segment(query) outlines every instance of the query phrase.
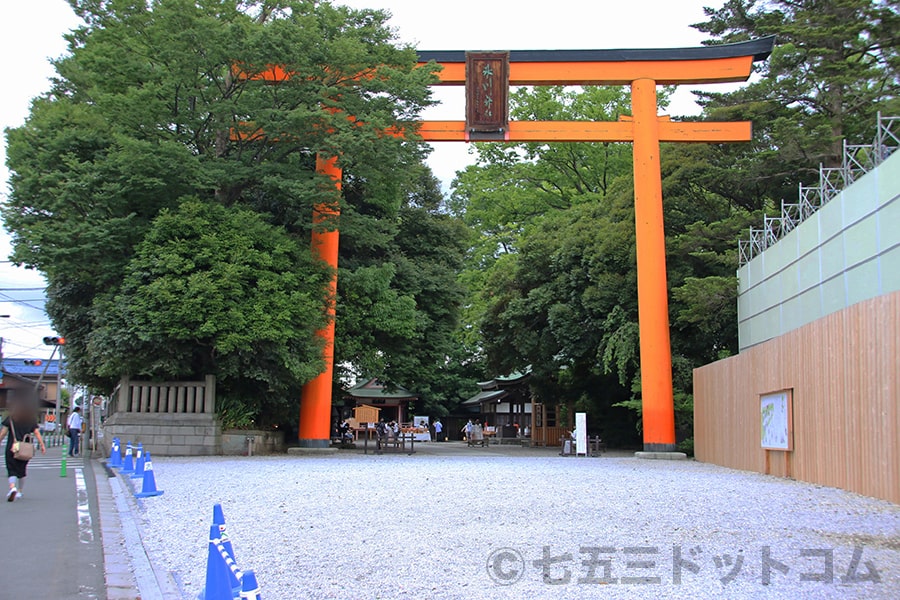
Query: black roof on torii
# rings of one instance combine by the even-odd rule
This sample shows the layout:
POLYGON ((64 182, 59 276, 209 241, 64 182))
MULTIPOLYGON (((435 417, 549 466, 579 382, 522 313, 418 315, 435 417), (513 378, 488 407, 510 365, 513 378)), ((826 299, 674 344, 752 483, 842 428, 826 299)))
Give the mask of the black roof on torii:
MULTIPOLYGON (((509 50, 509 62, 607 62, 705 60, 752 56, 754 61, 761 61, 769 57, 774 46, 775 36, 769 36, 737 43, 682 48, 618 49, 592 50, 509 50)), ((433 60, 439 63, 462 63, 466 61, 466 51, 457 50, 445 51, 418 51, 418 57, 421 62, 433 60)))

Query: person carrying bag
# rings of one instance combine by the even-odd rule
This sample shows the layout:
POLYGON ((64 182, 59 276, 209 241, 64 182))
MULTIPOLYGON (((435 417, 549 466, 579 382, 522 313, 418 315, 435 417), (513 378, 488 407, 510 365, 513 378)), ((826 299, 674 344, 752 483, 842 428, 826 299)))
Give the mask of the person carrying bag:
POLYGON ((34 413, 25 402, 17 402, 9 405, 9 416, 3 420, 0 429, 0 445, 6 439, 5 461, 8 475, 9 489, 6 501, 11 502, 17 498, 21 499, 28 461, 33 457, 34 451, 32 436, 38 440, 42 453, 46 453, 46 448, 34 413))
POLYGON ((31 433, 23 436, 22 440, 18 440, 16 433, 14 422, 10 421, 10 425, 13 438, 12 450, 14 459, 22 461, 29 461, 34 455, 34 446, 31 433))

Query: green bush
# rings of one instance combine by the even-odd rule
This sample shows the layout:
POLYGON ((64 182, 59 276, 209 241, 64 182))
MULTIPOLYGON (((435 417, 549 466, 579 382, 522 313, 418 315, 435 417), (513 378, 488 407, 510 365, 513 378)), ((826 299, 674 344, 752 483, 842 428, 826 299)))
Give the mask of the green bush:
POLYGON ((683 440, 677 446, 678 451, 682 452, 690 457, 694 457, 694 438, 690 437, 683 440))

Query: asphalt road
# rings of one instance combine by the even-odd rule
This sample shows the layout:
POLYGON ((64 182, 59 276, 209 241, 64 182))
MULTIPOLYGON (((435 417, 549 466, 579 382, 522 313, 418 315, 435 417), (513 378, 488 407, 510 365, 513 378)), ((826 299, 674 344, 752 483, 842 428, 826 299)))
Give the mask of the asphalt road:
POLYGON ((23 498, 6 503, 7 485, 0 500, 0 529, 3 541, 2 572, 2 598, 44 598, 56 600, 106 599, 102 541, 100 533, 96 484, 90 460, 67 460, 66 477, 61 477, 61 448, 48 448, 46 455, 37 454, 29 463, 23 498))

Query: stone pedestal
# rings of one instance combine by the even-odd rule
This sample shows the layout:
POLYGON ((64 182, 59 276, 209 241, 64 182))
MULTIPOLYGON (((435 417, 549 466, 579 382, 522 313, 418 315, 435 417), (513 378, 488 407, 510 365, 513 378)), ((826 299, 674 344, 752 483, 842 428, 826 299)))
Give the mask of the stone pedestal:
POLYGON ((680 452, 655 452, 639 451, 635 453, 635 457, 643 459, 668 460, 687 460, 687 454, 680 452))

